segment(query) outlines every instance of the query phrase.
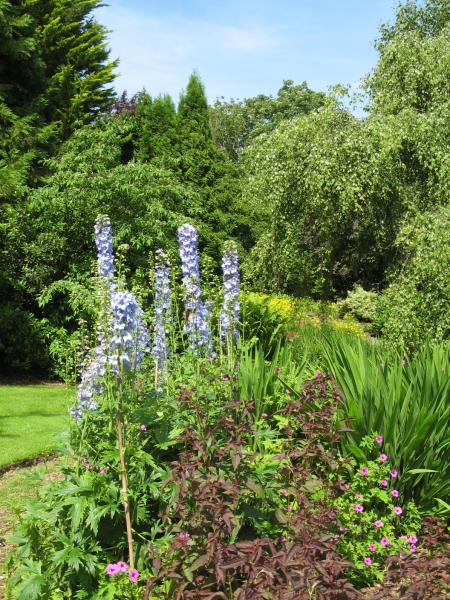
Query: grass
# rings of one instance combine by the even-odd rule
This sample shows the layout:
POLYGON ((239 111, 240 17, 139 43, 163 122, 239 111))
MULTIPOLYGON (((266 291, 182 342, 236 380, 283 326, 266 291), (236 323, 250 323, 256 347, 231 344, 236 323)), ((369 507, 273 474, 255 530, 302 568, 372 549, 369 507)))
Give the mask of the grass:
POLYGON ((72 404, 75 397, 75 390, 61 386, 33 385, 27 386, 0 386, 0 467, 14 462, 19 461, 51 451, 55 446, 55 435, 61 432, 69 422, 68 408, 72 404))

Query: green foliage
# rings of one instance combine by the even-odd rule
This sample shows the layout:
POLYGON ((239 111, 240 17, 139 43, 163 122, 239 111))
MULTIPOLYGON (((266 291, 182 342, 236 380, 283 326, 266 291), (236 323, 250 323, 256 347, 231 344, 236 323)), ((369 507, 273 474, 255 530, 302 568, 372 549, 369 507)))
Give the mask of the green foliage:
POLYGON ((397 243, 403 256, 402 265, 381 297, 375 321, 375 326, 385 339, 409 354, 417 350, 422 346, 424 337, 436 342, 448 339, 450 331, 450 280, 448 275, 450 266, 450 211, 447 206, 417 216, 404 224, 399 234, 397 243))
POLYGON ((23 301, 21 287, 0 271, 0 362, 3 366, 4 371, 18 370, 22 372, 39 371, 43 372, 50 365, 46 349, 45 328, 26 306, 23 301))
POLYGON ((91 17, 92 11, 99 6, 98 0, 41 0, 25 3, 13 3, 2 0, 0 7, 0 28, 2 43, 0 54, 0 200, 14 203, 23 196, 24 185, 40 183, 43 173, 43 159, 54 154, 60 143, 72 133, 76 124, 92 122, 93 118, 109 105, 113 96, 112 89, 105 86, 113 81, 117 61, 108 62, 109 53, 106 41, 107 30, 91 17))
POLYGON ((317 110, 324 104, 325 94, 321 92, 315 92, 309 89, 306 82, 296 86, 292 80, 284 80, 283 85, 278 91, 277 97, 261 95, 242 101, 231 100, 226 103, 223 99, 217 99, 212 108, 210 117, 213 136, 217 146, 225 152, 230 159, 234 161, 238 160, 244 147, 253 139, 262 133, 269 132, 275 129, 284 120, 291 119, 317 110))
POLYGON ((209 111, 204 87, 197 73, 193 72, 190 78, 185 92, 181 93, 178 108, 179 134, 179 145, 181 157, 181 165, 184 180, 201 186, 207 199, 208 188, 212 185, 213 167, 216 151, 212 138, 211 129, 209 123, 209 111))
POLYGON ((434 110, 443 103, 448 108, 448 62, 449 58, 448 31, 450 20, 450 5, 448 0, 425 0, 424 4, 413 0, 408 0, 403 4, 398 5, 394 23, 382 24, 379 38, 376 43, 376 47, 380 54, 380 59, 372 76, 368 76, 365 82, 375 109, 384 113, 395 114, 406 108, 412 108, 420 112, 434 110))
POLYGON ((242 336, 244 342, 255 339, 268 357, 272 354, 276 346, 280 343, 286 330, 286 315, 281 310, 276 307, 270 305, 270 297, 252 293, 241 295, 241 308, 243 317, 242 336))
POLYGON ((139 95, 136 113, 138 124, 137 143, 138 147, 135 155, 140 161, 145 162, 155 161, 161 164, 174 164, 174 162, 170 163, 170 159, 176 157, 179 152, 178 143, 177 115, 174 103, 170 96, 166 95, 152 99, 146 92, 139 95))
MULTIPOLYGON (((403 552, 411 552, 411 546, 415 550, 421 526, 421 519, 414 503, 410 501, 406 506, 397 488, 397 476, 387 460, 379 459, 362 463, 357 467, 348 484, 343 484, 347 490, 333 505, 337 509, 341 526, 335 540, 339 549, 356 567, 350 573, 350 580, 358 586, 369 585, 378 580, 383 581, 383 567, 388 557, 403 552), (398 515, 394 512, 394 507, 403 511, 398 515), (416 541, 412 544, 411 539, 416 541)), ((374 435, 361 439, 360 448, 370 451, 382 452, 382 446, 376 449, 374 435)))
POLYGON ((283 123, 273 133, 260 136, 244 151, 244 162, 247 176, 243 193, 244 199, 264 213, 268 223, 267 232, 261 237, 245 266, 249 281, 267 290, 285 290, 300 296, 311 295, 329 300, 335 293, 350 289, 355 281, 371 284, 381 280, 394 255, 392 247, 398 227, 398 220, 403 210, 403 199, 399 183, 400 169, 397 153, 401 141, 396 131, 386 127, 378 120, 359 121, 335 101, 329 99, 322 110, 304 117, 283 123))

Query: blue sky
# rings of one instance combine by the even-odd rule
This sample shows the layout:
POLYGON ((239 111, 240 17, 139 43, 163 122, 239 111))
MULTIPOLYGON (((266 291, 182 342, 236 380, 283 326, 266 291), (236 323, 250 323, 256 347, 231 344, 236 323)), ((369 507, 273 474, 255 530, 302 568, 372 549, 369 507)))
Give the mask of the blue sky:
POLYGON ((176 102, 194 67, 200 72, 210 103, 218 96, 238 98, 251 97, 260 93, 276 95, 283 79, 293 79, 297 84, 305 80, 312 89, 326 91, 328 86, 340 83, 355 86, 360 78, 374 67, 377 57, 373 44, 380 22, 393 19, 396 0, 109 0, 110 6, 96 10, 96 18, 114 32, 110 34, 111 57, 120 57, 120 76, 114 84, 119 93, 126 88, 131 95, 145 87, 150 94, 169 93, 176 102))

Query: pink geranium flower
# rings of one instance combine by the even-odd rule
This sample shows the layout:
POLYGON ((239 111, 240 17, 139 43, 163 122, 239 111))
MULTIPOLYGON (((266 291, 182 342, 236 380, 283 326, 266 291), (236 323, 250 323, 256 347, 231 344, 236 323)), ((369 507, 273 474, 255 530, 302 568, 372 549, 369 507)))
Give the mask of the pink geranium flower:
POLYGON ((280 373, 281 371, 282 370, 278 367, 276 367, 275 370, 276 373, 280 373))
POLYGON ((143 423, 140 427, 140 428, 142 431, 146 431, 147 429, 145 425, 143 423))
POLYGON ((128 566, 125 562, 121 561, 120 560, 117 564, 118 569, 123 572, 126 572, 128 568, 128 566))
POLYGON ((288 492, 285 490, 281 490, 281 494, 286 497, 288 496, 288 492))
POLYGON ((380 520, 376 520, 378 521, 375 521, 374 525, 377 527, 382 527, 383 525, 382 521, 380 520))
POLYGON ((288 389, 285 390, 286 394, 291 394, 291 391, 288 389))
POLYGON ((264 418, 265 418, 269 415, 266 413, 262 413, 261 417, 262 416, 264 418))
POLYGON ((361 474, 364 476, 366 476, 367 475, 369 471, 367 467, 362 467, 360 470, 361 474))
POLYGON ((416 552, 417 548, 416 549, 416 545, 412 544, 410 546, 410 550, 412 553, 416 552))
POLYGON ((386 454, 382 453, 379 457, 381 461, 386 462, 388 458, 386 454))
POLYGON ((396 490, 393 490, 391 493, 393 497, 398 498, 399 494, 400 493, 396 490))
POLYGON ((383 479, 384 480, 380 480, 382 481, 380 482, 383 487, 387 487, 388 486, 388 482, 387 481, 383 479))
POLYGON ((391 477, 396 478, 398 474, 397 469, 396 471, 395 469, 390 472, 391 477))
POLYGON ((354 507, 355 511, 359 512, 363 512, 364 511, 364 507, 363 506, 359 504, 355 504, 354 507))
POLYGON ((394 506, 394 510, 393 508, 395 514, 399 516, 399 515, 403 514, 401 513, 403 512, 401 507, 400 506, 396 506, 395 508, 394 506))
POLYGON ((390 542, 389 542, 388 538, 384 537, 383 537, 380 542, 382 546, 386 547, 387 546, 388 546, 390 542))
POLYGON ((139 577, 139 572, 135 569, 134 568, 129 570, 129 580, 135 583, 139 577))
POLYGON ((383 443, 383 437, 379 435, 380 436, 376 436, 376 439, 375 437, 377 443, 379 444, 383 443))
POLYGON ((372 560, 368 557, 366 557, 365 559, 364 557, 364 562, 366 566, 370 566, 372 564, 372 560))
POLYGON ((114 575, 118 573, 120 569, 119 568, 117 564, 108 564, 106 568, 106 573, 109 575, 114 575))
POLYGON ((377 551, 376 550, 376 548, 375 544, 371 543, 369 546, 369 549, 373 552, 377 551))
POLYGON ((412 544, 416 544, 418 542, 418 538, 414 534, 409 537, 409 542, 412 544))

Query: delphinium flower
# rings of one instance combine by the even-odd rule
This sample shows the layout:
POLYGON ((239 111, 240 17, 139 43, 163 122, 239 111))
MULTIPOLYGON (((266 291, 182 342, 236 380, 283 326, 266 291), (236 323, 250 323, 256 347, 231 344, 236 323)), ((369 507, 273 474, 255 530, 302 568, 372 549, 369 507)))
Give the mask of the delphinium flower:
POLYGON ((95 241, 98 253, 97 265, 99 277, 107 279, 112 284, 115 271, 113 249, 113 240, 111 226, 109 218, 106 216, 98 216, 94 227, 95 237, 95 241))
POLYGON ((170 325, 172 315, 170 285, 168 259, 161 249, 156 252, 155 287, 155 299, 154 303, 155 309, 153 346, 151 352, 158 366, 158 371, 163 373, 163 379, 167 380, 167 372, 166 363, 171 355, 167 340, 168 329, 170 325))
POLYGON ((149 352, 149 340, 148 331, 143 319, 143 311, 139 306, 134 295, 127 291, 123 291, 114 293, 111 298, 111 330, 110 347, 111 353, 109 358, 113 371, 116 367, 118 359, 122 368, 130 369, 135 368, 139 368, 145 352, 149 352))
MULTIPOLYGON (((86 357, 82 363, 81 380, 77 392, 77 403, 68 411, 76 420, 80 419, 85 410, 94 410, 98 407, 95 397, 101 395, 104 391, 100 380, 105 374, 105 366, 108 360, 105 332, 103 326, 105 319, 105 306, 103 306, 100 315, 97 331, 98 344, 91 358, 86 357)), ((97 267, 100 283, 100 296, 105 286, 107 291, 105 299, 108 307, 111 297, 115 292, 116 288, 114 281, 114 270, 113 241, 110 222, 107 216, 98 216, 94 228, 97 251, 97 267)))
POLYGON ((221 328, 222 336, 226 338, 231 331, 236 342, 238 341, 238 331, 236 326, 239 320, 239 312, 240 306, 238 297, 239 295, 239 284, 238 257, 237 248, 235 242, 226 243, 222 261, 223 279, 223 290, 224 294, 223 311, 221 315, 221 328))
POLYGON ((195 322, 198 334, 197 341, 202 350, 202 353, 214 359, 216 355, 214 351, 210 330, 210 324, 212 316, 212 310, 214 303, 213 301, 208 301, 204 302, 200 302, 199 308, 196 320, 195 322))
POLYGON ((210 309, 210 304, 204 304, 201 299, 201 293, 199 271, 199 258, 197 246, 197 233, 194 227, 188 224, 184 224, 178 229, 179 249, 182 266, 183 283, 185 290, 184 301, 185 299, 185 308, 187 317, 184 329, 188 335, 190 349, 197 353, 202 349, 204 353, 208 352, 211 356, 212 348, 211 336, 209 327, 210 309))
POLYGON ((77 420, 81 418, 84 410, 96 410, 98 404, 95 397, 100 395, 104 392, 101 380, 105 373, 105 364, 107 359, 102 345, 94 350, 94 357, 91 361, 86 357, 84 367, 81 373, 81 380, 77 392, 77 402, 69 411, 72 417, 77 420))

